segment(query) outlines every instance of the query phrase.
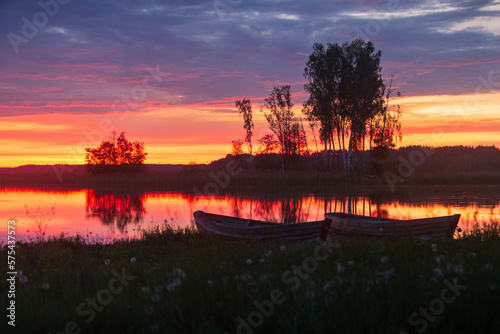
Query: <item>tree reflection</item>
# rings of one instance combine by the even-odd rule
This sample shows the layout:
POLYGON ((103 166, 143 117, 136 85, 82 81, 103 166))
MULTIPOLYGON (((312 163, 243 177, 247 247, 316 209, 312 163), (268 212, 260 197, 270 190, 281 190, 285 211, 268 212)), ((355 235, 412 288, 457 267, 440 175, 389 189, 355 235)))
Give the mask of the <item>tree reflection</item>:
POLYGON ((101 220, 102 224, 114 227, 115 225, 122 234, 129 223, 137 224, 142 220, 146 212, 143 202, 144 202, 145 194, 131 194, 109 193, 105 192, 101 193, 94 190, 87 190, 86 195, 86 217, 97 217, 101 220))
POLYGON ((295 223, 307 221, 309 215, 308 210, 304 210, 303 208, 306 198, 304 197, 282 197, 278 199, 276 198, 242 198, 236 195, 229 198, 229 202, 232 209, 232 215, 238 217, 242 216, 245 212, 249 212, 252 218, 266 221, 284 223, 295 223))

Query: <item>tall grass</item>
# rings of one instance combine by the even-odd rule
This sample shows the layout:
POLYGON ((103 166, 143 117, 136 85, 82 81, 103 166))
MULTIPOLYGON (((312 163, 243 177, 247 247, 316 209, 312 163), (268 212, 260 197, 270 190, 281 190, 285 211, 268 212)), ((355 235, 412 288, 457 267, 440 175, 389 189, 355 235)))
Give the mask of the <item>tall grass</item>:
MULTIPOLYGON (((415 324, 415 319, 427 319, 419 314, 421 308, 435 307, 449 284, 467 286, 456 295, 449 291, 444 295, 453 302, 444 303, 444 309, 430 321, 426 320, 426 333, 500 333, 500 315, 497 310, 500 293, 500 230, 497 223, 462 234, 455 240, 421 240, 417 238, 378 240, 332 240, 332 254, 317 251, 318 243, 291 243, 248 241, 232 241, 210 238, 190 229, 176 230, 167 227, 146 232, 141 240, 123 240, 112 244, 88 243, 82 238, 54 238, 47 241, 18 244, 16 263, 25 279, 16 283, 17 333, 64 333, 66 325, 77 326, 84 333, 220 333, 294 333, 419 333, 424 323, 415 324), (112 301, 104 299, 111 283, 119 286, 112 271, 134 276, 120 292, 111 293, 112 301), (88 298, 95 298, 99 311, 95 311, 95 318, 90 321, 88 298), (283 291, 278 304, 266 304, 277 290, 283 291), (78 314, 77 309, 83 302, 85 315, 78 314), (316 259, 317 268, 313 268, 311 259, 316 259), (412 323, 410 317, 415 311, 417 316, 412 323), (257 305, 266 305, 261 312, 257 305), (320 253, 322 260, 314 257, 320 253)), ((3 279, 0 283, 2 294, 0 307, 5 310, 7 283, 3 279)), ((0 257, 2 271, 6 272, 7 255, 5 246, 0 257)), ((2 334, 9 329, 4 318, 0 326, 2 334)))

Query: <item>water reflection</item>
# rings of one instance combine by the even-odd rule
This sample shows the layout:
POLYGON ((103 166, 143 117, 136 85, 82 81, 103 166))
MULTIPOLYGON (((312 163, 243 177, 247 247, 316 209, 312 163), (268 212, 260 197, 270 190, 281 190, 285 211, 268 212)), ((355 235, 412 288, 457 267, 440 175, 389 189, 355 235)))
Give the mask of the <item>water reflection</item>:
MULTIPOLYGON (((309 216, 304 207, 306 199, 302 197, 296 197, 268 198, 242 198, 239 196, 235 196, 230 199, 231 206, 233 209, 231 215, 239 217, 245 216, 247 212, 250 214, 249 218, 280 223, 296 223, 307 220, 309 216)), ((309 201, 309 207, 311 204, 309 201)))
POLYGON ((141 222, 146 212, 144 205, 145 194, 126 194, 106 192, 98 192, 94 190, 87 190, 85 199, 86 215, 87 218, 94 217, 99 218, 103 225, 113 228, 116 226, 119 232, 123 233, 129 224, 132 223, 137 224, 141 222))
MULTIPOLYGON (((109 238, 118 238, 139 236, 138 225, 145 229, 151 226, 160 225, 166 220, 175 227, 194 227, 193 212, 199 210, 226 215, 250 218, 281 223, 296 223, 323 219, 325 212, 342 212, 381 217, 408 219, 431 217, 458 213, 462 215, 459 225, 464 230, 469 230, 476 224, 488 223, 492 220, 500 221, 500 187, 415 187, 395 193, 381 193, 374 189, 333 189, 328 193, 313 194, 295 193, 244 193, 219 196, 200 196, 180 193, 99 191, 90 189, 68 191, 21 188, 0 189, 0 216, 17 219, 16 235, 28 235, 30 219, 26 215, 25 205, 31 208, 40 207, 45 210, 55 203, 56 213, 47 228, 47 235, 54 236, 64 233, 71 236, 80 235, 88 235, 109 238)), ((5 240, 5 228, 0 235, 5 240)))

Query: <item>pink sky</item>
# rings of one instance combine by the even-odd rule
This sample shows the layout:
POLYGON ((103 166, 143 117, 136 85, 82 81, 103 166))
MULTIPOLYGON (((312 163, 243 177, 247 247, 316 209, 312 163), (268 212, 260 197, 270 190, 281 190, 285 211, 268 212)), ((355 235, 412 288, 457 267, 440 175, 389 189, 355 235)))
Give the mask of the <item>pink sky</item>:
MULTIPOLYGON (((49 13, 36 2, 11 1, 5 4, 0 16, 0 88, 0 166, 15 166, 29 164, 84 163, 84 148, 95 146, 108 137, 112 130, 125 131, 128 140, 144 142, 148 155, 147 163, 169 163, 208 162, 225 156, 231 149, 231 140, 245 138, 243 124, 233 102, 246 96, 252 100, 255 125, 254 143, 270 131, 260 110, 263 100, 277 84, 291 84, 297 117, 301 117, 300 106, 307 97, 303 89, 303 70, 314 43, 341 43, 359 37, 372 40, 376 48, 382 50, 383 76, 395 75, 395 91, 402 92, 403 145, 500 145, 500 56, 500 26, 497 19, 500 5, 484 3, 464 6, 457 2, 445 3, 428 1, 394 2, 387 1, 321 2, 287 1, 287 6, 272 2, 230 2, 230 6, 219 8, 210 1, 199 0, 172 2, 150 1, 146 3, 126 0, 104 3, 91 0, 57 5, 49 13), (44 16, 48 19, 34 25, 33 18, 44 16), (30 31, 26 20, 36 29, 30 31)), ((310 148, 315 146, 309 130, 310 148)))

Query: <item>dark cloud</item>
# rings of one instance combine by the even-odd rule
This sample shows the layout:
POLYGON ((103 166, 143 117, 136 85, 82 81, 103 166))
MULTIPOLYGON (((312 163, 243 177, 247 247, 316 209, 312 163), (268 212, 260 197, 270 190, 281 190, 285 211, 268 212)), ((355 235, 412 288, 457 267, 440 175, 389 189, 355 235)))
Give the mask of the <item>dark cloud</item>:
MULTIPOLYGON (((405 1, 401 0, 336 2, 291 0, 287 1, 218 0, 214 1, 120 1, 74 0, 53 10, 57 12, 30 37, 23 37, 24 20, 32 21, 42 10, 37 1, 2 1, 0 24, 0 99, 2 105, 15 106, 68 104, 75 100, 86 107, 68 108, 67 112, 92 112, 92 104, 110 105, 117 99, 131 94, 132 90, 141 85, 149 69, 158 66, 165 76, 157 88, 147 90, 146 98, 151 105, 166 104, 193 104, 242 96, 265 97, 276 83, 290 83, 294 92, 302 92, 302 72, 313 43, 341 43, 359 37, 370 38, 383 53, 382 62, 384 74, 397 73, 395 84, 407 95, 426 94, 460 94, 474 91, 480 75, 486 76, 499 67, 500 30, 487 24, 488 19, 498 17, 498 10, 487 1, 405 1), (16 54, 8 37, 11 32, 26 39, 27 43, 20 43, 16 54), (477 28, 482 19, 486 23, 477 28)), ((2 114, 27 112, 22 110, 1 108, 2 114)), ((95 112, 105 112, 110 108, 100 107, 95 112)), ((45 0, 52 5, 57 0, 45 0)), ((39 112, 49 112, 44 108, 39 112)))

